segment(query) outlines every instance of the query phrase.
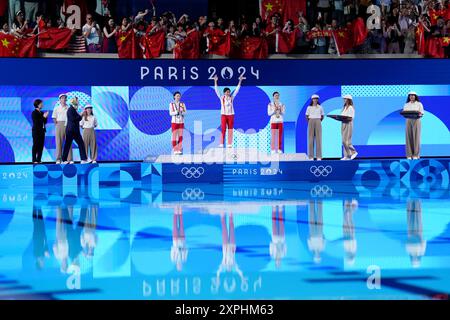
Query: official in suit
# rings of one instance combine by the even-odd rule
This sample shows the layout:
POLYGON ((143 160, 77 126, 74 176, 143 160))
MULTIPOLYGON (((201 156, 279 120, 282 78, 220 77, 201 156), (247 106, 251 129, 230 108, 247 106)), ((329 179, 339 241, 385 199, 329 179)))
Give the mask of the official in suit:
POLYGON ((67 158, 69 154, 70 147, 71 147, 74 140, 77 144, 79 149, 80 154, 81 164, 90 163, 87 160, 86 149, 82 137, 80 133, 80 121, 82 120, 82 116, 77 112, 78 106, 78 99, 74 97, 71 101, 70 107, 67 111, 66 139, 65 141, 62 159, 63 163, 68 164, 67 158))
POLYGON ((34 164, 41 163, 41 161, 44 146, 46 127, 48 116, 48 111, 44 113, 42 111, 43 105, 43 101, 39 99, 34 101, 34 106, 35 110, 32 113, 32 119, 33 123, 32 130, 33 143, 32 150, 32 160, 34 164))

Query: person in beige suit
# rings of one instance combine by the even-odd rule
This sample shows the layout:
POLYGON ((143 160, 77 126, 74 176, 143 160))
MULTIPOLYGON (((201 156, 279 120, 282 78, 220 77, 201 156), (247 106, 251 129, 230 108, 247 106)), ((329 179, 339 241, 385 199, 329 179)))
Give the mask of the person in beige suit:
POLYGON ((83 140, 85 145, 86 155, 90 157, 92 163, 97 163, 98 150, 95 129, 98 125, 97 119, 94 115, 92 105, 87 104, 84 108, 84 111, 82 115, 82 120, 80 121, 80 125, 83 130, 83 136, 82 134, 83 140), (88 153, 90 149, 90 154, 88 153))
POLYGON ((346 95, 343 97, 344 101, 344 105, 340 115, 350 117, 349 121, 342 122, 341 132, 344 151, 344 157, 340 160, 352 160, 356 158, 357 154, 356 150, 352 144, 353 122, 355 115, 355 110, 353 104, 353 100, 351 95, 346 95))
POLYGON ((318 161, 322 160, 322 125, 321 123, 324 118, 324 113, 323 109, 319 103, 319 96, 315 94, 311 96, 311 102, 306 111, 306 118, 308 122, 308 156, 310 160, 314 160, 314 144, 315 146, 315 154, 318 161))
MULTIPOLYGON (((67 104, 67 94, 59 94, 59 103, 57 103, 53 111, 52 116, 53 121, 55 125, 56 155, 56 164, 60 164, 62 159, 62 151, 64 143, 66 136, 66 131, 67 111, 69 107, 67 104)), ((68 159, 69 163, 73 163, 72 148, 70 148, 68 159)))
POLYGON ((417 119, 409 118, 406 119, 406 155, 408 160, 415 159, 420 159, 421 131, 421 118, 424 114, 424 108, 418 97, 416 92, 410 91, 408 95, 407 101, 403 108, 403 111, 414 111, 418 112, 419 116, 417 119))

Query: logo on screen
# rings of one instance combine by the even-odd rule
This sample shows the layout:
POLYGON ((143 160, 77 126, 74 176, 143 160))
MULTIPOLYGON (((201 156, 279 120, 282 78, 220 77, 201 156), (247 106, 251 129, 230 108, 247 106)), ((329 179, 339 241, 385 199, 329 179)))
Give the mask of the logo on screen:
POLYGON ((233 71, 233 69, 229 67, 224 67, 221 71, 221 75, 223 79, 232 79, 234 74, 233 71))
POLYGON ((320 177, 327 177, 332 171, 332 167, 328 165, 329 166, 311 166, 310 168, 310 172, 315 175, 313 176, 320 177))
POLYGON ((201 177, 204 174, 205 170, 203 167, 197 167, 199 168, 193 167, 189 167, 191 168, 185 167, 183 167, 181 171, 182 174, 188 179, 197 179, 201 177))

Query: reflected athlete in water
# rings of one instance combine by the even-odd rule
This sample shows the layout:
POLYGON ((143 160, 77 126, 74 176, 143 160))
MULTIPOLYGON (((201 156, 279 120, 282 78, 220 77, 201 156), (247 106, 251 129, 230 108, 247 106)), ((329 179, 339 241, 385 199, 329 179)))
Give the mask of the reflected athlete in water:
POLYGON ((287 252, 284 224, 285 219, 284 218, 284 206, 280 205, 281 206, 272 206, 272 240, 270 244, 270 255, 275 261, 276 266, 278 269, 281 265, 281 260, 286 256, 287 252))
POLYGON ((355 235, 355 228, 353 220, 353 215, 356 211, 358 207, 358 202, 355 198, 351 200, 349 199, 344 201, 343 206, 343 243, 345 254, 345 263, 348 265, 354 265, 356 257, 357 247, 357 243, 355 235))
POLYGON ((223 255, 221 264, 218 269, 216 274, 216 278, 219 283, 221 273, 226 272, 236 272, 242 280, 244 276, 243 273, 240 269, 236 262, 236 245, 233 215, 231 212, 228 214, 229 220, 229 229, 227 226, 226 220, 226 216, 225 212, 221 214, 222 240, 222 251, 223 255))
POLYGON ((185 234, 184 229, 182 207, 180 206, 174 206, 173 227, 172 233, 173 239, 173 243, 171 249, 171 261, 176 265, 177 271, 181 271, 183 266, 187 260, 188 250, 186 244, 185 234))
POLYGON ((313 261, 316 263, 320 263, 322 259, 321 254, 324 250, 326 241, 324 237, 323 228, 323 204, 321 200, 309 200, 309 221, 308 219, 309 226, 309 237, 307 241, 309 250, 313 253, 313 261))
POLYGON ((408 199, 407 204, 407 235, 406 250, 410 257, 412 266, 415 268, 420 267, 422 258, 425 254, 427 241, 423 239, 422 212, 422 204, 420 199, 408 199))
POLYGON ((79 224, 82 228, 80 237, 80 241, 82 249, 83 255, 89 259, 93 257, 96 246, 97 246, 98 238, 96 234, 97 221, 98 217, 98 204, 91 204, 88 211, 86 208, 86 213, 83 221, 81 215, 79 224))

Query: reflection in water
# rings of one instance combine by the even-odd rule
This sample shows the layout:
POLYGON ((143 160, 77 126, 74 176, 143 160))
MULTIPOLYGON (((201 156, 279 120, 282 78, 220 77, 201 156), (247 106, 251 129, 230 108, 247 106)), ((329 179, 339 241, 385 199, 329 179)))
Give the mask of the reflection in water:
POLYGON ((82 207, 81 212, 80 223, 83 227, 80 240, 83 251, 84 256, 90 259, 93 257, 95 248, 96 248, 98 239, 96 233, 97 222, 98 216, 98 204, 92 204, 88 207, 82 207), (85 217, 84 222, 82 219, 83 215, 85 217))
POLYGON ((44 219, 41 207, 37 206, 33 206, 33 248, 34 256, 36 260, 36 267, 39 269, 43 269, 45 264, 45 259, 50 257, 44 219))
POLYGON ((219 283, 221 273, 226 272, 235 272, 243 279, 244 276, 242 272, 236 262, 236 248, 235 231, 233 219, 233 215, 231 212, 227 215, 223 212, 221 215, 222 239, 222 254, 223 254, 221 263, 217 271, 216 276, 217 283, 219 283), (227 226, 226 219, 226 215, 229 219, 229 229, 227 226))
POLYGON ((275 261, 276 266, 280 267, 282 259, 286 256, 287 252, 287 248, 285 236, 284 221, 285 221, 284 216, 284 205, 277 205, 272 207, 272 240, 270 244, 270 255, 275 261))
POLYGON ((171 249, 171 261, 175 264, 178 271, 181 271, 184 263, 186 263, 187 259, 188 251, 186 244, 185 234, 183 220, 183 214, 182 207, 178 205, 174 207, 173 222, 172 236, 173 242, 171 249))
MULTIPOLYGON (((52 247, 54 256, 60 267, 61 273, 69 273, 70 266, 78 268, 80 264, 80 255, 82 254, 88 259, 92 259, 97 242, 97 237, 96 233, 98 214, 98 205, 89 202, 89 204, 81 203, 79 222, 74 222, 75 205, 77 201, 76 197, 72 195, 67 195, 59 205, 55 207, 56 215, 55 240, 52 247)), ((36 265, 38 269, 42 269, 45 265, 45 258, 50 258, 49 246, 48 242, 44 216, 40 205, 35 203, 33 207, 33 250, 36 261, 36 265)))
POLYGON ((424 256, 426 248, 426 242, 423 238, 422 217, 422 204, 420 199, 408 199, 407 204, 407 227, 408 229, 407 236, 406 250, 410 256, 412 267, 419 267, 421 263, 422 256, 424 256))
MULTIPOLYGON (((35 194, 33 203, 20 204, 28 215, 12 214, 8 203, 0 203, 0 243, 0 274, 29 286, 33 292, 67 289, 59 271, 70 277, 78 268, 89 285, 98 290, 94 298, 142 298, 132 289, 117 291, 107 290, 113 286, 134 288, 135 282, 145 276, 148 283, 155 283, 151 297, 159 298, 158 289, 164 285, 185 292, 186 299, 231 298, 309 298, 312 292, 327 292, 326 297, 339 297, 352 290, 354 297, 380 297, 375 290, 369 292, 347 278, 348 273, 366 275, 368 266, 375 265, 387 271, 392 278, 398 279, 385 294, 394 293, 406 298, 418 297, 423 287, 432 292, 443 292, 450 282, 450 278, 443 271, 449 267, 448 255, 450 216, 442 214, 442 207, 449 207, 448 199, 417 198, 409 192, 410 199, 404 199, 404 192, 393 192, 388 195, 367 197, 338 185, 329 185, 334 191, 328 196, 322 195, 317 186, 315 195, 310 194, 310 186, 300 189, 290 183, 282 192, 271 193, 255 188, 238 195, 218 186, 193 190, 168 190, 164 197, 137 191, 122 199, 117 188, 100 200, 81 196, 44 193, 35 194), (23 270, 36 268, 42 270, 36 278, 35 272, 23 272, 18 276, 17 268, 13 270, 9 250, 13 251, 17 261, 32 261, 23 265, 23 270), (262 289, 258 291, 253 278, 262 279, 262 289), (300 291, 294 277, 306 287, 300 291), (430 256, 430 263, 422 262, 426 253, 430 256), (401 278, 407 276, 408 286, 401 284, 401 278), (421 266, 420 274, 408 270, 421 266), (215 244, 222 237, 222 250, 215 244), (422 209, 427 215, 427 220, 422 222, 422 209), (153 209, 151 215, 147 215, 149 204, 153 209), (32 210, 33 225, 28 214, 32 210), (108 285, 99 280, 108 278, 108 285), (406 205, 407 219, 403 218, 406 205), (321 265, 309 267, 313 262, 321 265), (99 238, 103 247, 98 247, 99 238), (3 249, 10 243, 11 248, 3 249)), ((76 298, 91 298, 77 292, 76 298)))
POLYGON ((67 226, 70 220, 71 224, 71 220, 69 217, 69 209, 65 206, 60 206, 56 208, 56 237, 55 242, 53 245, 53 252, 55 257, 58 261, 60 265, 60 269, 62 273, 67 273, 68 264, 69 248, 67 232, 68 230, 67 226))
POLYGON ((321 254, 324 250, 326 241, 324 237, 323 228, 323 204, 322 200, 309 200, 309 212, 308 216, 309 230, 309 236, 307 241, 309 250, 313 253, 313 260, 316 264, 321 262, 321 254))
POLYGON ((357 210, 358 206, 358 201, 355 199, 351 200, 344 200, 343 209, 343 231, 344 239, 345 263, 348 265, 354 265, 356 257, 357 246, 357 242, 355 236, 355 228, 353 220, 353 213, 357 210))

